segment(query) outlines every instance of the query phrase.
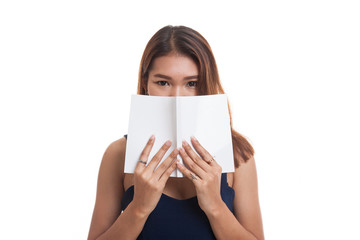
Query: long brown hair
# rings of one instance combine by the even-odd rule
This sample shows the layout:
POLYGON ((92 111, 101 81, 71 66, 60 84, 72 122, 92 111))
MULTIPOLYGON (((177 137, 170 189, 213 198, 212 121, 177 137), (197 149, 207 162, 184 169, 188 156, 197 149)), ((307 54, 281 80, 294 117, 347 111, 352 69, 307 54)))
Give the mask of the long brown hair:
MULTIPOLYGON (((142 95, 146 94, 148 75, 154 59, 161 56, 165 56, 171 53, 176 53, 181 55, 190 57, 197 65, 199 73, 199 78, 197 86, 197 91, 198 95, 225 94, 221 84, 215 59, 208 43, 202 35, 193 29, 183 26, 165 26, 155 33, 153 37, 149 41, 144 51, 140 64, 138 86, 137 93, 142 95)), ((230 120, 235 167, 239 166, 241 162, 245 162, 254 155, 254 150, 250 143, 239 133, 233 129, 230 105, 228 104, 230 120)))

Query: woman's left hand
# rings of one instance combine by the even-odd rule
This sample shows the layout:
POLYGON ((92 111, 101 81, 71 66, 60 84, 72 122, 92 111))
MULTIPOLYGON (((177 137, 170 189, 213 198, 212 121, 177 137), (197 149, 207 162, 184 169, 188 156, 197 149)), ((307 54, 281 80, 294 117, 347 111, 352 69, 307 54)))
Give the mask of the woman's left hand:
POLYGON ((191 146, 185 141, 183 141, 183 149, 180 149, 180 154, 184 162, 188 167, 187 169, 183 164, 177 163, 179 170, 194 183, 196 190, 198 201, 200 208, 206 213, 211 213, 223 204, 223 202, 220 194, 221 180, 222 168, 207 151, 206 149, 202 147, 198 141, 193 136, 191 141, 197 153, 193 150, 191 146))

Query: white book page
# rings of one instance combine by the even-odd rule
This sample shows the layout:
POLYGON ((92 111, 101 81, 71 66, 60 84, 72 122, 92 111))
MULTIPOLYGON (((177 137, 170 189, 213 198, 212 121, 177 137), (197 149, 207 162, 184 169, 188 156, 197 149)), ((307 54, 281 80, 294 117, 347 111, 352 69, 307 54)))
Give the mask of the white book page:
POLYGON ((148 164, 153 157, 167 140, 172 140, 172 145, 165 155, 160 163, 172 152, 176 146, 176 127, 174 123, 176 123, 175 102, 175 97, 164 97, 140 95, 132 95, 130 111, 129 125, 128 132, 126 150, 124 173, 133 173, 143 150, 151 135, 155 134, 155 141, 148 159, 148 164))
MULTIPOLYGON (((140 155, 151 135, 155 134, 155 142, 149 156, 148 163, 166 141, 170 139, 173 143, 162 159, 160 163, 167 158, 174 148, 182 146, 182 140, 186 140, 191 145, 190 137, 195 136, 203 147, 211 154, 222 167, 223 172, 234 172, 234 165, 229 115, 227 103, 227 99, 225 94, 218 94, 218 95, 171 97, 148 96, 142 95, 132 95, 126 152, 124 173, 133 173, 140 157, 140 155)), ((177 169, 170 175, 173 177, 183 177, 182 173, 177 169)), ((178 159, 183 163, 179 154, 178 159)))
POLYGON ((224 94, 219 94, 215 95, 210 95, 191 97, 180 97, 178 107, 181 108, 177 110, 178 114, 178 120, 180 132, 178 134, 178 139, 186 140, 193 148, 196 151, 192 145, 190 137, 195 136, 199 142, 215 159, 222 168, 222 172, 234 172, 234 163, 232 143, 230 124, 230 120, 227 102, 227 96, 224 94))

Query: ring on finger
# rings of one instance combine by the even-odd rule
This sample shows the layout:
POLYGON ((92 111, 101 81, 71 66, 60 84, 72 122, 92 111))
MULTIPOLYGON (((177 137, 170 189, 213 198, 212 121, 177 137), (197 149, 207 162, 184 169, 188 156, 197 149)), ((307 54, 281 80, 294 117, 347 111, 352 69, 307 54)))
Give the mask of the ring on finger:
POLYGON ((141 163, 145 165, 146 165, 146 162, 141 160, 137 161, 141 163))
POLYGON ((213 157, 207 162, 210 163, 212 162, 215 161, 214 157, 213 157))
POLYGON ((197 178, 195 174, 191 173, 190 172, 191 177, 193 180, 197 180, 197 178))

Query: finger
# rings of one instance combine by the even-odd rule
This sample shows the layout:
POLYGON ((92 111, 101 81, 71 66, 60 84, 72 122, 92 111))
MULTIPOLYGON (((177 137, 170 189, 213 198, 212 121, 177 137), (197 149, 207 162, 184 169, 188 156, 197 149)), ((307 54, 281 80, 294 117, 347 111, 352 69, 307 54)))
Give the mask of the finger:
POLYGON ((178 168, 183 174, 185 176, 195 184, 199 184, 202 180, 196 175, 189 170, 182 164, 178 162, 177 165, 178 168))
POLYGON ((211 169, 211 168, 208 163, 199 156, 185 140, 183 142, 183 148, 184 148, 186 152, 193 161, 198 165, 206 172, 210 171, 211 169))
POLYGON ((155 141, 155 137, 153 134, 149 139, 141 154, 137 164, 136 168, 145 168, 148 158, 155 141))
POLYGON ((194 136, 192 136, 191 139, 191 141, 195 149, 204 160, 205 161, 209 164, 211 165, 214 164, 214 159, 212 155, 204 148, 194 136))
POLYGON ((195 163, 187 154, 183 148, 180 148, 180 154, 184 162, 188 167, 188 168, 202 179, 204 179, 206 176, 206 172, 195 163))
POLYGON ((160 182, 165 185, 172 172, 176 169, 178 161, 177 159, 175 160, 171 163, 171 164, 161 176, 159 180, 159 182, 160 182))
POLYGON ((151 161, 149 163, 146 169, 152 173, 163 157, 167 151, 170 147, 172 143, 169 139, 168 141, 165 142, 160 149, 153 157, 151 161))
POLYGON ((156 176, 159 180, 164 173, 171 165, 173 161, 177 156, 179 152, 177 148, 175 148, 171 153, 159 166, 154 172, 155 174, 155 178, 156 176))

